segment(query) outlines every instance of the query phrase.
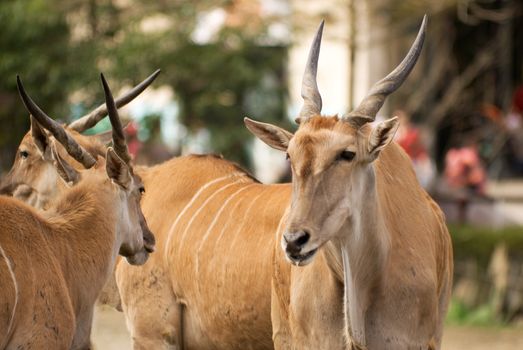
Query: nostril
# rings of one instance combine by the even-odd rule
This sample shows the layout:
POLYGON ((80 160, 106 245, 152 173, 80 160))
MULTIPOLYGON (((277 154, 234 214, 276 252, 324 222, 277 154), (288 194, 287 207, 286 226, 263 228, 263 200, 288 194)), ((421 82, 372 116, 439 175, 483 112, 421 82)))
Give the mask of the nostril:
POLYGON ((287 251, 294 254, 299 254, 303 246, 308 242, 310 238, 310 234, 308 232, 304 231, 298 231, 300 232, 288 233, 284 235, 284 239, 286 243, 286 251, 287 251))
POLYGON ((301 236, 296 239, 296 243, 298 246, 302 246, 306 244, 308 242, 310 238, 310 234, 307 232, 303 232, 301 236))

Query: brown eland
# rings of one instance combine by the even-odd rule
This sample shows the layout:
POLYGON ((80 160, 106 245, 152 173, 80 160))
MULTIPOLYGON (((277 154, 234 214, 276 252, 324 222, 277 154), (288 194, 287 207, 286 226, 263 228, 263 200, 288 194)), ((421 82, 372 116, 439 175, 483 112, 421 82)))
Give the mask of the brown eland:
POLYGON ((276 232, 290 196, 290 185, 263 185, 232 163, 212 155, 192 155, 174 159, 140 172, 148 190, 141 202, 144 214, 157 239, 157 253, 152 255, 149 263, 134 270, 124 263, 117 266, 116 277, 125 314, 135 349, 273 349, 270 312, 272 256, 276 232))
POLYGON ((321 23, 310 51, 302 86, 303 107, 297 119, 300 128, 293 134, 276 126, 245 119, 247 128, 271 147, 286 152, 292 171, 292 196, 284 224, 279 232, 274 254, 272 321, 275 348, 283 349, 440 349, 443 324, 451 290, 453 265, 451 242, 441 210, 418 183, 408 156, 392 139, 399 125, 396 117, 371 125, 387 96, 396 90, 407 77, 419 57, 424 39, 426 26, 426 16, 417 37, 406 57, 389 75, 374 85, 367 96, 355 110, 341 117, 321 115, 322 102, 316 81, 317 66, 323 27, 321 23))
MULTIPOLYGON (((54 165, 49 145, 53 142, 53 136, 47 132, 31 117, 31 129, 23 138, 18 148, 13 165, 8 173, 2 180, 0 184, 0 194, 11 195, 38 209, 47 209, 52 202, 61 192, 65 187, 54 165)), ((106 150, 105 144, 111 140, 111 133, 108 132, 91 136, 81 135, 82 132, 94 126, 107 115, 107 107, 105 103, 100 105, 89 113, 67 125, 65 129, 69 135, 93 157, 105 156, 106 150)), ((132 101, 154 82, 161 70, 157 70, 147 78, 115 100, 117 108, 122 107, 132 101)), ((100 294, 99 302, 121 310, 120 300, 113 274, 100 294)), ((76 169, 83 169, 84 165, 69 155, 61 144, 54 142, 55 148, 58 153, 62 157, 76 169)))

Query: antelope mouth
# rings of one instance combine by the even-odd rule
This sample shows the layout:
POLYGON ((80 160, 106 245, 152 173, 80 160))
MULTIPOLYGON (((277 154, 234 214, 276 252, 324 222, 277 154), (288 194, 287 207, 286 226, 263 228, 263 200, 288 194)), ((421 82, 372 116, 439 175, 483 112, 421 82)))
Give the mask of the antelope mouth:
POLYGON ((148 259, 150 254, 155 248, 154 244, 143 244, 138 250, 130 249, 126 246, 122 246, 118 254, 126 258, 127 262, 132 265, 143 265, 148 259))
POLYGON ((308 252, 300 254, 294 254, 288 253, 286 254, 291 263, 297 266, 304 266, 310 263, 317 252, 319 248, 314 248, 316 249, 313 249, 308 252))
POLYGON ((138 266, 143 265, 147 261, 149 256, 149 251, 148 253, 145 249, 133 255, 125 256, 126 259, 129 264, 132 265, 138 266))
POLYGON ((144 243, 144 248, 147 253, 153 253, 155 250, 155 245, 153 242, 152 244, 148 243, 144 243))
MULTIPOLYGON (((13 196, 15 191, 20 188, 23 184, 18 182, 9 182, 5 181, 7 182, 0 183, 0 195, 13 196)), ((31 187, 25 186, 29 189, 31 187)))

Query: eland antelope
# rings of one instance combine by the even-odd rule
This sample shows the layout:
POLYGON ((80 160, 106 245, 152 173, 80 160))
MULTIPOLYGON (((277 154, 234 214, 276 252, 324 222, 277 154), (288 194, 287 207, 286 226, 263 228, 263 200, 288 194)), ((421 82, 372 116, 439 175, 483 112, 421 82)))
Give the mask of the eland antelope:
POLYGON ((112 274, 118 253, 126 257, 128 264, 143 265, 154 248, 154 238, 147 225, 140 208, 140 198, 144 190, 140 177, 135 175, 131 166, 116 107, 103 75, 102 80, 113 131, 113 148, 108 149, 105 157, 94 158, 82 147, 57 123, 46 115, 29 97, 18 78, 19 92, 26 107, 34 118, 33 125, 47 129, 74 159, 85 166, 87 170, 78 172, 55 150, 53 142, 49 146, 57 171, 68 184, 46 212, 38 212, 18 200, 0 196, 0 279, 2 283, 0 317, 0 349, 90 349, 90 332, 94 303, 107 278, 112 274))
POLYGON ((117 265, 116 277, 124 311, 134 344, 134 349, 273 349, 270 314, 272 255, 276 232, 290 196, 289 184, 263 185, 232 163, 212 155, 192 155, 174 159, 150 168, 140 173, 148 189, 141 203, 144 214, 157 239, 157 253, 152 255, 149 263, 135 270, 124 264, 117 265))
POLYGON ((322 21, 311 48, 302 84, 303 107, 297 119, 300 128, 293 134, 273 125, 245 119, 246 127, 268 145, 286 153, 291 165, 293 179, 291 201, 278 237, 273 265, 272 325, 275 347, 281 349, 440 349, 442 329, 451 290, 453 265, 451 242, 442 211, 418 183, 408 156, 392 139, 399 124, 396 117, 371 125, 387 96, 396 90, 407 77, 419 57, 424 39, 426 26, 426 16, 415 41, 404 60, 386 77, 374 85, 367 96, 355 110, 341 117, 321 115, 322 100, 316 82, 317 65, 323 27, 322 21))

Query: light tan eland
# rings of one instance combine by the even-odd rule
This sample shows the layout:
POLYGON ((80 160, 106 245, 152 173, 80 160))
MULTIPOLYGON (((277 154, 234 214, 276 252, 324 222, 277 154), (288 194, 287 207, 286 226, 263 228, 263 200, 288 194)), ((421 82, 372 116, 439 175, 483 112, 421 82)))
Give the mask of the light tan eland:
POLYGON ((63 159, 54 149, 54 145, 49 145, 58 173, 73 187, 65 189, 46 213, 39 213, 20 201, 6 197, 0 197, 0 278, 2 285, 0 292, 0 349, 90 349, 89 338, 94 302, 106 279, 112 273, 117 254, 125 256, 130 264, 143 264, 154 247, 154 238, 145 221, 139 203, 143 188, 141 181, 126 160, 128 155, 116 109, 107 84, 103 81, 113 129, 114 150, 109 148, 105 159, 92 157, 65 132, 60 125, 45 115, 28 96, 18 80, 20 94, 30 113, 61 142, 69 154, 90 169, 78 172, 63 159))
POLYGON ((156 237, 157 251, 147 264, 135 270, 122 263, 117 266, 117 281, 125 314, 133 340, 134 349, 273 349, 272 330, 270 317, 272 257, 276 231, 290 196, 290 185, 263 185, 232 163, 215 156, 205 155, 192 155, 174 159, 140 173, 148 189, 142 201, 142 208, 149 224, 156 237))
MULTIPOLYGON (((271 258, 276 230, 290 195, 290 188, 287 184, 267 186, 259 183, 234 164, 215 156, 192 156, 175 158, 152 168, 135 168, 147 189, 140 203, 149 226, 156 236, 157 253, 151 255, 146 265, 138 267, 121 262, 117 268, 119 286, 128 325, 135 349, 217 348, 222 349, 273 349, 270 314, 271 282, 271 258), (192 275, 197 251, 200 264, 198 279, 192 275), (212 265, 206 262, 207 256, 212 256, 212 265)), ((48 161, 40 157, 37 161, 39 166, 48 161)), ((55 171, 53 167, 41 166, 48 171, 55 171)))
POLYGON ((420 31, 407 56, 394 71, 373 86, 369 94, 354 111, 342 117, 321 115, 321 97, 315 80, 323 26, 322 22, 311 49, 302 85, 303 108, 298 118, 299 127, 294 135, 276 126, 246 119, 246 125, 255 135, 272 147, 286 152, 292 167, 292 197, 284 227, 279 233, 274 260, 272 322, 276 349, 440 349, 443 324, 451 290, 453 265, 451 242, 441 210, 418 183, 409 158, 398 145, 391 141, 398 126, 397 117, 370 126, 388 95, 400 86, 414 66, 420 53, 425 34, 426 22, 424 18, 420 31), (293 264, 284 263, 284 258, 293 264))

